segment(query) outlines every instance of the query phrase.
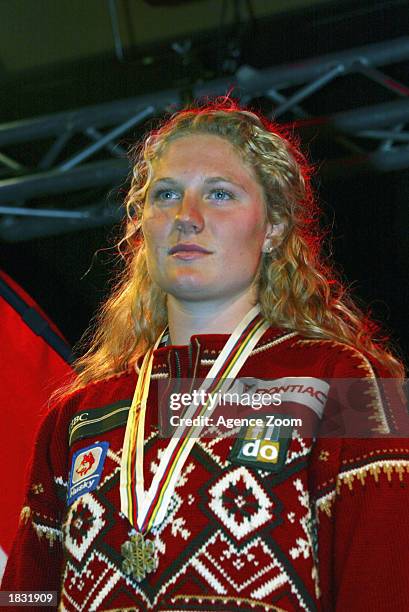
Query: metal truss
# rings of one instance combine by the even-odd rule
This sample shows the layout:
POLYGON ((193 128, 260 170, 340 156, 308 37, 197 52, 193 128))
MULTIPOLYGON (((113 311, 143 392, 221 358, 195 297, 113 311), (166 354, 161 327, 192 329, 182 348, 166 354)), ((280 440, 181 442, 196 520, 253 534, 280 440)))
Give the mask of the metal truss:
MULTIPOLYGON (((0 125, 0 238, 6 241, 17 241, 112 223, 120 220, 121 212, 112 195, 113 188, 125 182, 130 170, 123 139, 134 139, 135 129, 142 129, 147 119, 182 107, 181 94, 175 89, 66 112, 0 125), (105 197, 98 196, 84 206, 78 205, 78 194, 91 190, 108 192, 105 197), (19 158, 19 151, 31 149, 34 163, 19 158), (50 207, 50 195, 55 199, 50 207)), ((261 96, 271 102, 271 117, 293 122, 300 129, 312 128, 336 139, 344 146, 345 156, 327 161, 322 167, 329 176, 349 176, 351 172, 364 170, 389 171, 409 167, 409 131, 404 128, 409 122, 409 86, 394 79, 382 71, 381 67, 394 65, 409 59, 409 36, 272 68, 258 70, 242 65, 234 78, 214 80, 193 88, 192 94, 195 99, 223 95, 230 90, 246 104, 261 96), (360 74, 389 92, 391 101, 320 116, 302 106, 315 94, 335 81, 352 74, 360 74)))

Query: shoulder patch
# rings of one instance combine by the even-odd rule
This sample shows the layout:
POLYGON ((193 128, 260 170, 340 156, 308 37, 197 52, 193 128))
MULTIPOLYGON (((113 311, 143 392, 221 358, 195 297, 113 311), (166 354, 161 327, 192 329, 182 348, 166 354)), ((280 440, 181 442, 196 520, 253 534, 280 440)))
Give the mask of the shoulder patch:
POLYGON ((84 410, 76 414, 72 419, 69 426, 69 443, 70 447, 75 442, 79 440, 106 432, 112 429, 126 425, 129 410, 132 400, 126 399, 109 405, 88 410, 84 410))
POLYGON ((68 486, 67 506, 69 505, 76 499, 82 495, 90 492, 96 489, 100 481, 105 460, 109 444, 108 442, 100 442, 81 449, 73 454, 68 486))

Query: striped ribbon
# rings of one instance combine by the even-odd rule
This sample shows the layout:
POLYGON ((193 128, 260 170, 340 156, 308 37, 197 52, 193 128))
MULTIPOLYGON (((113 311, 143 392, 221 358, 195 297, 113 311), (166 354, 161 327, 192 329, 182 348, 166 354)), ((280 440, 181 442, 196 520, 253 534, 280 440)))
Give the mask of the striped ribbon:
MULTIPOLYGON (((163 521, 179 475, 195 442, 203 428, 202 426, 179 426, 170 441, 162 457, 149 489, 145 493, 143 472, 144 454, 144 425, 153 359, 153 355, 161 340, 163 333, 158 339, 155 345, 145 356, 140 372, 131 408, 129 412, 122 455, 120 479, 121 509, 133 526, 143 533, 149 532, 153 526, 157 526, 163 521)), ((231 384, 231 379, 235 378, 255 346, 269 325, 259 314, 259 305, 249 311, 233 332, 199 389, 207 394, 223 393, 231 384)), ((191 404, 184 415, 184 420, 205 414, 210 417, 215 406, 210 410, 207 402, 202 405, 191 404)))

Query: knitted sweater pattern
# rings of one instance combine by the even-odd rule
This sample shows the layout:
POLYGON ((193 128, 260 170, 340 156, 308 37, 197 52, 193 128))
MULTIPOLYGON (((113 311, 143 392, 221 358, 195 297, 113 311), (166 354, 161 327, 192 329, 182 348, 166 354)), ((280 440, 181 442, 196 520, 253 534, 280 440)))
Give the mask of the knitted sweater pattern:
MULTIPOLYGON (((163 523, 151 531, 150 538, 154 541, 157 569, 140 582, 124 570, 123 545, 136 532, 120 510, 119 476, 125 425, 137 378, 133 371, 90 385, 67 398, 47 415, 40 429, 30 471, 27 495, 18 533, 3 582, 3 590, 57 590, 60 610, 75 611, 120 610, 196 611, 221 610, 309 610, 408 610, 409 606, 407 546, 409 523, 407 509, 407 480, 409 469, 409 440, 375 437, 365 439, 305 438, 294 428, 280 468, 274 471, 234 459, 232 438, 204 438, 197 441, 184 465, 163 523), (106 451, 99 478, 67 498, 67 491, 73 483, 73 465, 82 459, 86 472, 89 449, 106 451)), ((351 347, 327 340, 312 340, 272 328, 261 339, 238 376, 270 381, 284 377, 345 378, 373 378, 383 374, 382 368, 351 347)), ((217 357, 227 336, 192 336, 190 347, 166 347, 156 350, 145 427, 145 489, 149 486, 168 441, 159 437, 157 422, 157 382, 176 377, 204 377, 217 357)), ((382 422, 393 431, 402 405, 368 395, 366 418, 375 432, 382 422)))

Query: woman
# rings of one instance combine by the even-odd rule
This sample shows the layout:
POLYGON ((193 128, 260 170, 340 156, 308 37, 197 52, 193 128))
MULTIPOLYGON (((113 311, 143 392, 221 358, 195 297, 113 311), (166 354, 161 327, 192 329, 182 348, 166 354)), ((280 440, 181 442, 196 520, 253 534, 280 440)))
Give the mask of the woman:
MULTIPOLYGON (((88 353, 78 362, 79 377, 45 421, 38 438, 21 525, 2 588, 10 590, 57 590, 62 610, 407 610, 409 605, 406 553, 408 527, 406 490, 401 486, 409 467, 409 442, 375 438, 374 434, 395 433, 404 410, 396 397, 382 396, 375 377, 403 377, 402 365, 385 347, 372 339, 373 328, 347 297, 328 266, 320 260, 317 210, 310 191, 308 168, 300 153, 275 126, 229 102, 177 114, 147 138, 137 157, 127 205, 128 216, 126 266, 123 278, 105 305, 88 353), (321 436, 315 441, 292 426, 285 432, 278 427, 241 428, 238 437, 197 437, 198 429, 188 426, 169 439, 158 436, 158 406, 164 387, 168 398, 184 379, 194 379, 190 390, 223 392, 232 384, 251 391, 281 391, 285 405, 298 408, 307 420, 319 416, 321 431, 330 432, 337 405, 331 379, 358 379, 368 384, 357 408, 366 428, 368 439, 321 436)), ((187 404, 185 415, 212 414, 209 406, 187 404)))

